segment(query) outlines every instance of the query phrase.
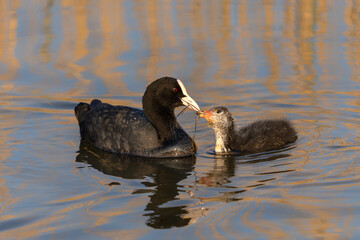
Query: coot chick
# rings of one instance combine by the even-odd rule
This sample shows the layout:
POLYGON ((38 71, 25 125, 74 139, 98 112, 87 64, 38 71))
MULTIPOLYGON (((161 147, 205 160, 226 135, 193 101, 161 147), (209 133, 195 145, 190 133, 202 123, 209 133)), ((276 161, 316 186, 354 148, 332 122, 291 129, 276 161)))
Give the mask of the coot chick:
POLYGON ((234 120, 231 114, 227 108, 222 106, 212 108, 208 111, 198 112, 199 116, 204 118, 209 122, 211 127, 214 129, 216 141, 215 150, 216 153, 225 153, 233 151, 239 151, 247 153, 256 153, 278 149, 282 148, 288 144, 296 141, 297 137, 296 131, 288 120, 283 119, 279 120, 258 120, 246 126, 236 129, 234 124, 234 120))
POLYGON ((182 157, 194 155, 196 151, 196 146, 194 142, 178 123, 175 116, 174 109, 180 106, 186 106, 195 111, 200 111, 198 104, 189 96, 184 85, 180 80, 170 77, 163 77, 154 81, 147 87, 142 99, 143 110, 125 106, 114 106, 95 99, 89 104, 85 103, 79 103, 75 108, 75 115, 79 124, 82 143, 83 142, 89 143, 102 150, 129 155, 149 157, 182 157))

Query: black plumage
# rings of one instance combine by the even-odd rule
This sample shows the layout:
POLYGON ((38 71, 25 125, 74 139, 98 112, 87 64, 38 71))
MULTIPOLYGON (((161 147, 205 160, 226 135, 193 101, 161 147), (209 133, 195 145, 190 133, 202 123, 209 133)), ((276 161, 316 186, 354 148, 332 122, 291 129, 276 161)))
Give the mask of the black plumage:
POLYGON ((189 156, 195 154, 196 150, 195 143, 177 122, 174 112, 174 108, 184 105, 194 110, 199 111, 199 107, 193 99, 187 95, 187 91, 181 81, 177 79, 169 77, 164 77, 155 81, 148 86, 142 98, 143 106, 143 110, 125 106, 114 106, 100 101, 96 99, 89 104, 85 103, 79 103, 75 108, 75 115, 79 123, 81 138, 83 142, 89 143, 100 149, 112 152, 130 155, 150 157, 174 157, 189 156))

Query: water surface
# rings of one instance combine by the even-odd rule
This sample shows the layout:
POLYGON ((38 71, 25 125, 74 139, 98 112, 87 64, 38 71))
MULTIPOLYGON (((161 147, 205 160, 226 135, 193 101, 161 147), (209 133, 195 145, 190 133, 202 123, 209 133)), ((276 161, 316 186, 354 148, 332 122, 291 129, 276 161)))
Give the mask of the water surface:
MULTIPOLYGON (((360 3, 356 1, 317 0, 301 1, 205 1, 140 1, 0 0, 0 239, 7 239, 245 239, 358 239, 360 235, 360 165, 359 160, 360 118, 360 3), (99 98, 108 103, 141 107, 141 96, 149 82, 166 75, 182 79, 191 95, 203 109, 222 104, 230 109, 239 125, 246 124, 257 119, 285 117, 293 121, 299 135, 297 143, 283 150, 254 155, 236 156, 215 156, 213 151, 214 135, 203 119, 199 121, 195 138, 199 151, 194 158, 155 161, 121 157, 91 149, 79 149, 80 137, 73 109, 78 102, 99 98)), ((190 135, 194 134, 194 112, 186 111, 177 119, 190 135)))

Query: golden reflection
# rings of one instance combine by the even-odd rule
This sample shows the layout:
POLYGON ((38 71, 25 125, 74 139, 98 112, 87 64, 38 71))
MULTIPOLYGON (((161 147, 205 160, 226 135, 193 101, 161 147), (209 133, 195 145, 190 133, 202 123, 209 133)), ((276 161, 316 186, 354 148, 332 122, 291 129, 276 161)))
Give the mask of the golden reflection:
MULTIPOLYGON (((176 44, 173 37, 169 42, 169 37, 166 35, 172 35, 172 32, 163 32, 166 30, 171 30, 174 28, 173 23, 173 16, 171 15, 169 10, 170 0, 163 0, 161 6, 155 2, 151 1, 142 2, 140 1, 134 1, 134 13, 138 22, 137 23, 141 31, 141 40, 145 47, 149 51, 148 56, 144 60, 144 68, 136 74, 140 79, 144 79, 148 82, 154 81, 154 76, 159 77, 159 72, 162 72, 162 63, 171 60, 171 56, 165 50, 165 46, 168 44, 176 44)), ((172 65, 168 63, 166 72, 168 73, 172 71, 172 65)), ((177 23, 180 24, 181 20, 177 23)))
POLYGON ((89 30, 87 26, 88 16, 86 9, 88 5, 86 0, 78 0, 74 6, 75 25, 76 33, 76 40, 74 43, 74 62, 75 62, 87 56, 87 55, 89 51, 87 47, 87 42, 89 35, 89 30))
POLYGON ((210 35, 215 41, 215 49, 218 54, 219 62, 219 68, 217 72, 213 77, 216 79, 222 79, 222 84, 228 84, 233 81, 228 82, 227 78, 222 78, 228 74, 229 70, 233 68, 236 62, 231 60, 231 53, 229 48, 230 44, 232 28, 230 22, 230 0, 226 0, 210 5, 210 12, 212 12, 211 16, 217 16, 210 18, 210 35), (216 10, 219 9, 219 11, 216 10))
POLYGON ((97 2, 99 11, 100 35, 102 40, 98 50, 99 54, 93 58, 93 71, 95 75, 101 78, 107 89, 109 95, 119 95, 119 91, 124 92, 126 88, 122 80, 123 73, 114 68, 124 65, 124 62, 119 59, 122 53, 129 49, 128 45, 127 26, 125 23, 126 9, 123 3, 118 1, 113 0, 104 4, 101 1, 97 2))
POLYGON ((91 81, 84 76, 85 66, 82 66, 77 62, 81 59, 85 57, 88 52, 87 49, 88 33, 89 31, 86 23, 88 14, 86 10, 87 5, 86 1, 80 1, 64 0, 60 2, 62 7, 60 11, 62 19, 61 23, 62 25, 63 39, 57 54, 56 67, 59 70, 64 73, 67 78, 75 78, 76 80, 75 87, 69 90, 67 94, 71 96, 78 96, 89 90, 91 81), (78 40, 74 42, 74 36, 78 40))
POLYGON ((40 48, 40 54, 42 62, 46 64, 47 63, 49 63, 50 59, 50 45, 53 39, 54 38, 52 33, 50 32, 52 31, 51 26, 51 16, 52 18, 51 11, 51 7, 53 6, 54 2, 54 0, 50 0, 52 1, 48 1, 44 9, 45 9, 45 14, 43 24, 43 31, 45 36, 44 41, 41 47, 40 48))
POLYGON ((300 91, 306 94, 313 94, 314 78, 314 54, 315 56, 314 48, 310 40, 310 39, 314 34, 314 28, 316 24, 313 17, 315 1, 289 1, 285 3, 284 28, 284 37, 290 40, 284 43, 288 49, 285 56, 288 54, 291 65, 295 71, 299 72, 299 76, 289 81, 290 84, 289 93, 294 95, 300 91))
MULTIPOLYGON (((191 10, 192 12, 190 21, 192 21, 193 27, 189 29, 190 31, 191 39, 193 39, 191 47, 195 50, 194 59, 194 64, 193 68, 192 73, 189 78, 192 79, 204 79, 205 77, 207 67, 210 63, 210 58, 208 55, 208 48, 206 47, 209 25, 208 27, 207 22, 206 16, 204 13, 205 4, 201 1, 191 1, 191 10)), ((180 22, 182 31, 186 27, 183 21, 186 21, 187 16, 182 16, 181 23, 180 22)), ((183 48, 179 53, 184 52, 183 48)))
MULTIPOLYGON (((83 232, 109 238, 123 234, 136 238, 141 237, 154 228, 184 227, 193 224, 198 238, 202 237, 203 231, 210 229, 216 238, 226 238, 222 234, 235 236, 239 233, 228 226, 234 223, 268 239, 287 239, 293 236, 284 229, 293 228, 298 234, 311 238, 335 239, 344 237, 341 221, 349 223, 354 215, 347 207, 348 217, 341 212, 343 207, 325 194, 316 196, 315 186, 331 191, 357 188, 360 168, 355 164, 359 150, 356 134, 360 134, 359 115, 360 57, 360 0, 345 0, 343 10, 335 9, 342 4, 334 0, 242 1, 136 1, 38 0, 31 3, 24 0, 0 1, 0 79, 2 114, 0 125, 0 161, 1 165, 21 149, 14 149, 18 142, 23 141, 21 126, 27 123, 27 114, 33 115, 34 126, 39 126, 44 121, 54 121, 58 131, 65 131, 75 124, 71 104, 86 97, 108 96, 140 96, 128 90, 137 79, 148 83, 161 76, 176 73, 182 74, 194 89, 190 91, 208 105, 218 103, 232 105, 243 123, 255 116, 268 113, 279 117, 291 113, 301 138, 292 155, 264 161, 242 162, 237 159, 215 157, 214 165, 200 153, 197 160, 180 169, 166 164, 142 162, 135 166, 125 161, 116 162, 101 158, 92 162, 99 175, 94 174, 97 190, 91 189, 85 193, 66 196, 47 202, 54 205, 69 204, 64 207, 55 207, 46 217, 0 233, 3 238, 36 238, 43 234, 64 230, 56 225, 78 209, 84 214, 83 232), (116 218, 134 212, 143 225, 133 230, 105 230, 116 218), (110 176, 129 183, 126 189, 119 187, 119 192, 111 192, 111 188, 103 188, 110 176), (65 101, 70 105, 55 107, 43 107, 42 102, 65 101), (120 206, 111 205, 122 194, 129 198, 120 206), (335 167, 346 152, 348 166, 335 167), (144 189, 134 189, 131 184, 135 178, 144 189), (314 188, 308 192, 314 196, 303 196, 305 187, 314 188), (270 212, 274 209, 281 215, 274 220, 270 212), (42 113, 51 115, 44 120, 39 118, 42 113), (335 12, 338 25, 333 27, 335 12), (174 203, 180 206, 165 207, 174 203), (283 166, 278 172, 273 169, 283 166), (322 201, 329 205, 322 207, 322 201), (350 81, 351 87, 344 86, 350 81), (208 162, 201 166, 200 161, 208 162)), ((19 171, 3 164, 0 171, 0 221, 8 221, 24 217, 21 213, 12 211, 25 196, 15 196, 6 176, 15 177, 19 171)), ((76 150, 78 133, 73 133, 61 143, 76 150)), ((115 104, 134 105, 134 99, 113 99, 108 100, 115 104)), ((203 137, 198 139, 199 148, 206 144, 203 137)), ((84 177, 86 173, 76 171, 74 166, 77 177, 84 177)), ((144 89, 135 89, 142 93, 144 89)))
POLYGON ((360 34, 359 32, 360 28, 360 0, 356 0, 354 1, 346 1, 345 14, 345 22, 347 25, 347 29, 345 35, 348 40, 345 44, 345 50, 347 59, 347 63, 351 69, 350 79, 356 83, 360 85, 360 46, 359 48, 360 34))
MULTIPOLYGON (((19 142, 14 136, 19 129, 19 126, 25 125, 24 115, 17 112, 2 113, 2 121, 0 121, 0 164, 1 168, 0 173, 0 222, 4 222, 17 218, 16 214, 10 212, 14 205, 23 199, 23 196, 18 196, 11 191, 11 187, 7 180, 7 176, 15 176, 19 174, 19 168, 7 166, 2 162, 6 161, 10 161, 9 160, 13 154, 17 147, 17 144, 15 143, 10 144, 9 142, 19 142)), ((11 233, 5 232, 7 233, 2 232, 1 236, 7 238, 4 236, 9 236, 8 238, 12 237, 11 233)), ((11 102, 6 100, 2 99, 2 104, 8 105, 12 104, 11 102)), ((22 185, 19 189, 24 187, 22 185)))
POLYGON ((265 85, 270 91, 279 95, 282 95, 282 92, 277 90, 276 85, 280 78, 280 61, 278 58, 279 54, 276 54, 276 47, 272 46, 275 42, 270 41, 275 34, 273 32, 274 17, 272 1, 266 1, 265 7, 264 12, 265 10, 265 17, 264 21, 265 29, 264 37, 265 43, 264 41, 265 54, 267 61, 270 73, 268 79, 265 84, 265 85))
POLYGON ((285 231, 272 221, 266 220, 262 216, 266 210, 265 203, 281 209, 289 208, 296 212, 292 213, 290 211, 287 216, 283 216, 287 219, 286 221, 296 228, 296 231, 303 236, 315 238, 338 239, 341 235, 333 231, 336 226, 330 219, 336 219, 337 215, 336 208, 313 206, 310 204, 319 201, 315 198, 311 198, 293 195, 289 195, 287 196, 282 196, 278 199, 248 199, 253 201, 248 204, 255 202, 255 205, 248 207, 246 212, 240 218, 242 223, 247 227, 251 229, 255 232, 261 233, 265 235, 267 239, 290 239, 289 232, 285 231))
MULTIPOLYGON (((14 126, 9 126, 7 122, 3 121, 0 124, 0 144, 1 148, 0 149, 0 161, 1 166, 0 175, 0 221, 8 220, 11 216, 4 214, 10 209, 11 205, 19 200, 19 198, 14 197, 7 185, 6 178, 3 178, 2 175, 9 175, 16 174, 17 170, 5 166, 1 164, 4 161, 8 159, 12 155, 13 147, 10 147, 8 143, 7 143, 9 139, 13 139, 9 136, 14 132, 14 126)), ((13 121, 17 118, 15 114, 10 114, 2 117, 9 121, 13 121)))
MULTIPOLYGON (((237 31, 240 36, 235 39, 236 43, 235 45, 237 50, 236 53, 240 60, 239 64, 240 64, 239 68, 240 68, 239 74, 240 74, 246 77, 251 77, 255 76, 256 70, 256 61, 254 52, 254 48, 253 44, 251 40, 252 35, 250 23, 249 18, 249 14, 247 10, 248 8, 246 2, 239 2, 238 4, 237 13, 238 17, 237 22, 237 31)), ((250 82, 252 80, 247 80, 250 82)))
POLYGON ((17 44, 17 37, 18 17, 16 11, 19 6, 20 2, 17 0, 12 1, 0 1, 0 44, 0 64, 4 64, 4 72, 0 67, 0 78, 1 92, 7 92, 13 90, 14 86, 13 80, 18 70, 19 66, 18 60, 15 55, 15 51, 17 44))
MULTIPOLYGON (((16 11, 19 6, 19 1, 0 1, 0 80, 0 93, 5 93, 13 90, 15 86, 13 82, 19 67, 19 63, 15 55, 15 51, 17 43, 17 37, 16 33, 18 25, 18 21, 16 11), (5 66, 3 71, 3 66, 5 66)), ((0 222, 8 220, 12 218, 13 214, 9 214, 14 203, 18 202, 20 198, 13 195, 13 194, 9 188, 6 176, 16 175, 18 173, 18 169, 9 167, 1 163, 7 160, 13 155, 14 147, 9 144, 10 141, 15 139, 11 136, 16 128, 17 124, 24 124, 23 119, 19 119, 16 113, 3 112, 1 115, 0 128, 0 162, 1 166, 0 175, 0 222)), ((1 105, 5 106, 13 103, 2 99, 1 105)))

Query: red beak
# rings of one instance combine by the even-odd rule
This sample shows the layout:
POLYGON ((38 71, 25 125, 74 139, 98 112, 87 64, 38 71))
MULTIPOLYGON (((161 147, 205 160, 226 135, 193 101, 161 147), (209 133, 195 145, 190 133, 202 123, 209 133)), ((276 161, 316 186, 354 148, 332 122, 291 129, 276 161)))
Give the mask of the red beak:
POLYGON ((210 112, 212 111, 205 110, 201 112, 200 111, 198 115, 201 117, 202 117, 208 121, 210 121, 210 117, 214 115, 210 112))

